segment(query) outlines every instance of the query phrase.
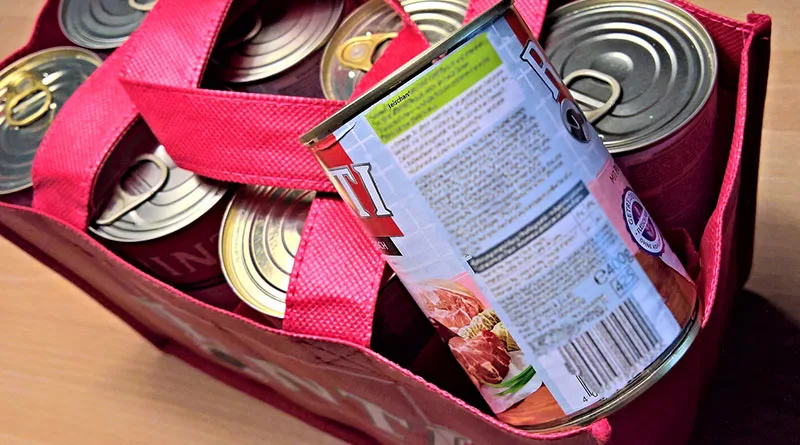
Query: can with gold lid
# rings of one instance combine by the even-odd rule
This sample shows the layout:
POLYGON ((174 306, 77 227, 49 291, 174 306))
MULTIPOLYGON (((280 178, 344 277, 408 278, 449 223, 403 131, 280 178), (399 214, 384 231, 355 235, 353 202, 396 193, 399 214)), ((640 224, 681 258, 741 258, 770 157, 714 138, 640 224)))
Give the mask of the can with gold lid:
POLYGON ((716 94, 717 58, 713 41, 701 23, 681 8, 660 0, 579 0, 557 9, 547 17, 543 33, 544 48, 553 65, 569 86, 575 99, 584 110, 623 172, 660 225, 686 228, 697 242, 715 203, 716 180, 713 165, 714 131, 717 111, 716 94))
POLYGON ((71 47, 56 47, 33 53, 14 62, 0 72, 0 199, 19 204, 30 204, 31 194, 31 169, 34 157, 44 136, 61 107, 74 92, 103 61, 95 54, 83 49, 71 47))
MULTIPOLYGON (((402 19, 382 0, 371 0, 354 11, 344 20, 328 43, 322 56, 320 75, 325 98, 339 100, 348 100, 357 85, 391 40, 395 37, 402 27, 402 19)), ((400 3, 431 43, 436 43, 459 28, 465 17, 467 8, 467 0, 405 0, 400 3)))
POLYGON ((321 55, 320 50, 330 38, 345 12, 346 0, 304 0, 292 2, 261 2, 239 17, 219 38, 211 60, 209 73, 214 82, 223 83, 238 91, 313 97, 322 97, 317 80, 319 62, 321 55))
POLYGON ((66 37, 77 45, 91 49, 112 49, 121 45, 138 27, 155 4, 157 0, 61 0, 59 11, 59 24, 66 37))
MULTIPOLYGON (((264 186, 246 186, 241 188, 230 202, 222 224, 219 247, 223 270, 228 282, 240 299, 255 310, 268 317, 269 325, 280 327, 286 308, 286 295, 302 232, 315 192, 264 186)), ((375 312, 372 348, 386 357, 401 364, 410 363, 434 335, 433 330, 394 273, 388 267, 381 281, 375 312)))
POLYGON ((234 308, 238 301, 226 284, 220 265, 217 248, 220 222, 231 193, 230 187, 201 177, 177 167, 161 145, 156 145, 155 150, 135 158, 108 197, 102 210, 89 227, 89 231, 111 250, 149 274, 207 303, 224 308, 234 308))

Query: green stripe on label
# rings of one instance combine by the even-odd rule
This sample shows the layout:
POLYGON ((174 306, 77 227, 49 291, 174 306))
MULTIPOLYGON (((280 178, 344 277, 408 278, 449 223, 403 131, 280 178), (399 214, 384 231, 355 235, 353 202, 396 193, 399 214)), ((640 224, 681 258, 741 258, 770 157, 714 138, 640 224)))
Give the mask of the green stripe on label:
POLYGON ((366 114, 366 119, 384 144, 389 142, 443 107, 501 65, 502 61, 484 33, 474 38, 455 53, 444 58, 435 68, 395 95, 379 104, 366 114))

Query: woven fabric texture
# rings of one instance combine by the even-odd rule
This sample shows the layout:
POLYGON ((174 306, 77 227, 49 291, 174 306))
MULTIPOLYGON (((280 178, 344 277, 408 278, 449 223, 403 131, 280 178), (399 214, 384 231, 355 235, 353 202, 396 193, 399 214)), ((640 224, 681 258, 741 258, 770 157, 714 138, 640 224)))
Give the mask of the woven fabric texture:
POLYGON ((113 147, 139 115, 118 81, 118 77, 130 46, 126 44, 113 53, 76 91, 59 112, 41 144, 33 165, 32 174, 34 186, 34 196, 33 207, 47 212, 60 218, 79 230, 85 230, 88 226, 88 220, 92 212, 90 208, 91 196, 98 173, 113 147))

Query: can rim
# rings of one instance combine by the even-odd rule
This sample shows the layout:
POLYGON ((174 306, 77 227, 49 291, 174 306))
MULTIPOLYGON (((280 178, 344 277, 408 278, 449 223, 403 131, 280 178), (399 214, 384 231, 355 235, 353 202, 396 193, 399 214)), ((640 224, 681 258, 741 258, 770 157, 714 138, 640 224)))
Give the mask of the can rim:
POLYGON ((320 82, 323 92, 328 99, 335 100, 332 84, 333 80, 330 70, 332 61, 335 57, 335 49, 332 44, 340 29, 344 28, 352 18, 359 14, 374 14, 384 7, 391 9, 383 0, 368 1, 351 12, 344 17, 326 42, 322 51, 322 59, 320 63, 320 82))
POLYGON ((149 236, 143 236, 139 238, 122 238, 111 235, 106 232, 99 230, 95 227, 95 220, 93 219, 88 227, 88 231, 94 235, 109 241, 118 243, 131 244, 142 243, 157 240, 174 234, 188 227, 210 212, 224 199, 230 196, 234 193, 234 189, 219 186, 221 193, 216 194, 213 198, 210 198, 208 204, 204 207, 203 211, 199 211, 194 215, 181 221, 173 227, 168 226, 161 231, 157 231, 153 234, 149 236))
POLYGON ((687 352, 699 333, 701 327, 699 318, 700 300, 699 295, 695 301, 694 309, 690 318, 671 345, 633 380, 615 394, 612 398, 599 401, 599 405, 591 407, 570 415, 567 421, 558 420, 534 426, 516 426, 523 430, 542 433, 560 431, 572 428, 586 427, 597 421, 610 415, 623 407, 649 389, 671 370, 687 352))
POLYGON ((669 13, 680 21, 685 26, 684 35, 687 31, 695 33, 703 50, 697 48, 701 61, 708 61, 709 79, 708 87, 695 109, 666 133, 654 138, 645 137, 638 141, 628 144, 621 144, 614 146, 603 142, 609 152, 615 155, 632 154, 649 148, 672 138, 695 120, 707 106, 716 88, 719 66, 718 54, 710 33, 700 21, 687 11, 680 7, 662 0, 578 0, 559 7, 546 17, 546 22, 571 15, 583 13, 606 6, 630 6, 639 10, 648 9, 669 13))
MULTIPOLYGON (((63 19, 66 7, 64 5, 73 0, 61 0, 59 3, 59 7, 57 16, 59 28, 67 39, 74 44, 85 48, 99 50, 108 50, 117 48, 127 41, 130 35, 125 36, 113 39, 108 39, 106 44, 99 43, 86 39, 83 40, 75 38, 71 33, 67 32, 67 28, 64 23, 63 19)), ((131 8, 132 12, 137 10, 131 8)))
MULTIPOLYGON (((223 215, 219 231, 218 252, 222 272, 227 284, 239 299, 253 309, 265 315, 278 319, 284 319, 286 303, 266 295, 270 300, 274 301, 274 305, 265 304, 264 299, 252 293, 243 285, 235 266, 236 260, 230 247, 232 244, 230 239, 237 224, 237 219, 233 217, 234 207, 244 194, 255 186, 247 186, 240 189, 230 200, 223 215)), ((275 187, 263 186, 268 189, 275 189, 275 187)))
POLYGON ((1 70, 0 71, 0 80, 10 72, 19 68, 19 66, 30 61, 31 60, 44 54, 50 54, 76 52, 86 56, 90 62, 95 62, 99 66, 103 61, 97 54, 85 48, 74 46, 57 46, 40 50, 29 54, 13 62, 1 70))
MULTIPOLYGON (((11 63, 0 71, 0 86, 2 86, 2 79, 12 72, 34 59, 45 54, 51 54, 56 55, 60 54, 77 53, 85 57, 87 61, 94 64, 96 69, 102 64, 103 60, 95 53, 87 49, 74 46, 58 46, 40 50, 27 55, 11 63)), ((30 173, 25 182, 16 187, 3 189, 0 188, 0 196, 8 195, 22 191, 31 187, 33 183, 30 173)))
POLYGON ((496 19, 512 8, 515 0, 500 0, 499 2, 444 40, 421 53, 405 64, 391 75, 385 78, 356 99, 331 116, 320 123, 302 136, 299 141, 305 145, 313 145, 331 134, 351 119, 374 104, 397 87, 420 72, 426 69, 443 54, 462 45, 496 19))

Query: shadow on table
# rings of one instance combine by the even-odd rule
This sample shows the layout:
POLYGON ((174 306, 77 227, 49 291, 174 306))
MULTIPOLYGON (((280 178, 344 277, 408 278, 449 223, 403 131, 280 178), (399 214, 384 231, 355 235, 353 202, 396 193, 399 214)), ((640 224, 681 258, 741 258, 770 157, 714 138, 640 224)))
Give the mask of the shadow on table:
POLYGON ((739 295, 733 310, 723 342, 718 369, 712 377, 700 408, 691 445, 752 445, 765 444, 769 445, 800 444, 800 327, 762 297, 746 291, 739 295))

